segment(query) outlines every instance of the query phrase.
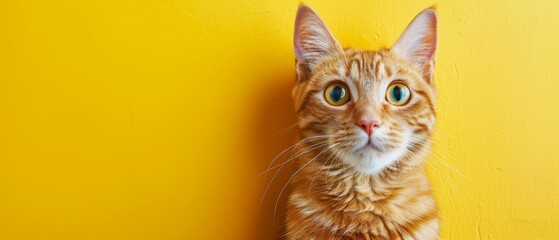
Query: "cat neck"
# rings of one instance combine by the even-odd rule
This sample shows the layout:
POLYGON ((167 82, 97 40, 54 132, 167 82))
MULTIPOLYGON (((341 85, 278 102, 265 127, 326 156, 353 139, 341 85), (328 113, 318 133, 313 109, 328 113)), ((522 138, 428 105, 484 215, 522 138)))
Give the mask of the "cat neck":
POLYGON ((432 195, 432 191, 423 168, 421 165, 403 168, 397 171, 388 171, 378 174, 361 174, 341 166, 329 169, 320 168, 320 162, 308 162, 306 166, 302 168, 301 175, 292 192, 288 206, 288 222, 297 222, 300 226, 304 226, 317 236, 338 236, 330 239, 345 239, 344 236, 349 236, 353 239, 371 239, 370 236, 377 236, 384 231, 392 231, 382 239, 387 239, 391 236, 406 236, 408 230, 417 229, 413 227, 429 222, 429 231, 438 232, 438 225, 436 221, 438 217, 437 207, 432 195))
POLYGON ((368 211, 361 208, 368 203, 381 203, 390 199, 390 197, 402 191, 418 189, 430 188, 424 169, 422 165, 409 166, 401 165, 396 165, 383 169, 380 173, 370 174, 359 172, 344 164, 337 158, 338 165, 334 164, 328 166, 324 166, 323 159, 315 159, 316 161, 309 163, 302 159, 302 172, 297 184, 299 188, 308 190, 309 197, 324 200, 330 204, 334 208, 345 211, 368 211))

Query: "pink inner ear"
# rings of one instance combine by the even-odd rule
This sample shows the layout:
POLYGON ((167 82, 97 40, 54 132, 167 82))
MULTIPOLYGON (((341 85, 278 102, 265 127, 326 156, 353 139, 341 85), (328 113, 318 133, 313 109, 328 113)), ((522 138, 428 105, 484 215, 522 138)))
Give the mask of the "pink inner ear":
MULTIPOLYGON (((303 56, 302 47, 301 47, 299 34, 296 32, 294 35, 294 48, 295 54, 297 59, 301 59, 303 56)), ((296 28, 297 30, 297 27, 296 28)))
POLYGON ((437 22, 436 15, 432 15, 428 20, 429 22, 428 26, 429 30, 428 30, 426 35, 424 36, 422 45, 426 46, 424 53, 424 58, 428 59, 429 60, 433 58, 435 54, 436 50, 437 38, 437 22))
MULTIPOLYGON (((433 65, 437 42, 437 17, 434 9, 430 8, 424 10, 414 18, 414 19, 409 25, 392 48, 392 51, 401 57, 406 59, 421 69, 428 68, 433 65)), ((427 74, 431 74, 426 72, 425 72, 427 74)))
POLYGON ((313 64, 312 60, 326 53, 336 52, 340 47, 338 43, 334 38, 325 24, 317 14, 312 9, 307 6, 301 5, 298 10, 295 23, 294 40, 293 38, 295 54, 298 60, 304 60, 308 61, 308 64, 312 66, 313 64))

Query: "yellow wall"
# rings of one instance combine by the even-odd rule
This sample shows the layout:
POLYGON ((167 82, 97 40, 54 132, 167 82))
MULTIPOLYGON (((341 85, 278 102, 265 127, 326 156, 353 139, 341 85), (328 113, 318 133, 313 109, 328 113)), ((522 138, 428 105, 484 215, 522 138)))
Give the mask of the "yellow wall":
MULTIPOLYGON (((263 188, 272 176, 258 177, 273 157, 293 141, 294 131, 281 132, 295 121, 290 93, 294 80, 294 58, 291 42, 294 17, 299 1, 136 0, 118 1, 6 1, 0 1, 0 239, 273 239, 274 229, 281 227, 282 197, 275 228, 273 224, 273 210, 276 198, 293 168, 282 172, 263 202, 260 218, 255 217, 263 188)), ((429 161, 429 172, 442 213, 444 239, 551 239, 559 237, 559 153, 556 139, 559 135, 559 19, 556 1, 375 1, 310 1, 304 1, 318 11, 344 45, 370 49, 390 45, 418 12, 434 3, 438 5, 440 42, 437 57, 436 82, 439 90, 438 121, 434 151, 429 161)))

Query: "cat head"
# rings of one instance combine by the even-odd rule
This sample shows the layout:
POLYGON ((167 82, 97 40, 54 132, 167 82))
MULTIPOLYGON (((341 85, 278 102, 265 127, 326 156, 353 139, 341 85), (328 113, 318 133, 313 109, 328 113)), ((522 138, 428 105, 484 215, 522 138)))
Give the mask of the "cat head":
POLYGON ((386 169, 420 164, 429 146, 435 122, 435 97, 436 93, 433 82, 434 61, 437 41, 437 20, 435 10, 431 8, 426 9, 417 15, 390 49, 382 49, 378 51, 366 51, 342 48, 319 16, 310 8, 304 5, 299 7, 295 23, 294 48, 296 57, 297 83, 293 90, 293 94, 302 137, 306 139, 320 139, 326 147, 325 151, 330 152, 344 164, 359 172, 370 174, 376 174, 386 169))

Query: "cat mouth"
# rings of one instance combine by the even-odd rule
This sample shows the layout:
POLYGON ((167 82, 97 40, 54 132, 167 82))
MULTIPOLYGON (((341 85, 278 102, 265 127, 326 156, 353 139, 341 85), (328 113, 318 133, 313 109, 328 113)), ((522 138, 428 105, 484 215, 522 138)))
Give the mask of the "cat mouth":
POLYGON ((362 146, 357 148, 358 149, 354 152, 361 153, 379 152, 380 152, 383 150, 375 143, 370 139, 362 146))

